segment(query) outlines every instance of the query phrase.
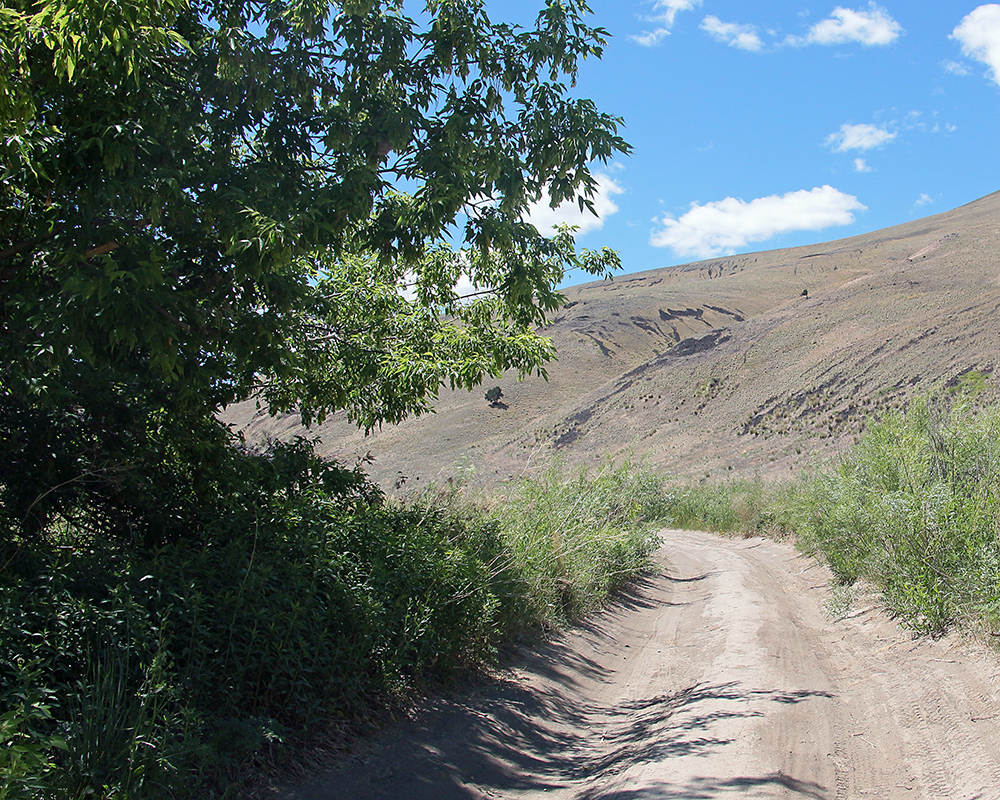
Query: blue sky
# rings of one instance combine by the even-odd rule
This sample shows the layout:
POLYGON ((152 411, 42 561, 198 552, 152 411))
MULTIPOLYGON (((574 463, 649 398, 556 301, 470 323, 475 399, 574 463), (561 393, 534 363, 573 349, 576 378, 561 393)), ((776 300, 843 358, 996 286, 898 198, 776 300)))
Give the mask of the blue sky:
MULTIPOLYGON (((613 35, 602 61, 585 61, 575 93, 593 98, 602 110, 626 118, 625 136, 635 153, 602 168, 601 220, 540 208, 532 218, 541 227, 555 218, 582 225, 577 244, 583 247, 611 246, 620 252, 627 273, 707 258, 840 239, 948 210, 1000 189, 1000 5, 950 0, 840 4, 823 0, 752 2, 708 0, 593 0, 591 22, 613 35)), ((494 20, 529 22, 537 5, 529 0, 487 0, 487 11, 494 20)))

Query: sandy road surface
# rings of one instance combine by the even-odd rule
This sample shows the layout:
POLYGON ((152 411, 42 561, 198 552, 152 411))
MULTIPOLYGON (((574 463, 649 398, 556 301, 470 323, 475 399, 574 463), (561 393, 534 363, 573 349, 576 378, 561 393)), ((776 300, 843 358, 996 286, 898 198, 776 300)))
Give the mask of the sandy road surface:
POLYGON ((837 622, 823 608, 830 595, 827 572, 786 545, 760 539, 730 540, 702 533, 666 531, 662 572, 644 580, 620 602, 561 636, 515 668, 464 697, 434 704, 397 730, 390 731, 351 764, 287 795, 295 800, 505 798, 578 800, 660 798, 896 798, 1000 799, 1000 663, 991 655, 953 640, 914 640, 877 610, 863 607, 837 622))

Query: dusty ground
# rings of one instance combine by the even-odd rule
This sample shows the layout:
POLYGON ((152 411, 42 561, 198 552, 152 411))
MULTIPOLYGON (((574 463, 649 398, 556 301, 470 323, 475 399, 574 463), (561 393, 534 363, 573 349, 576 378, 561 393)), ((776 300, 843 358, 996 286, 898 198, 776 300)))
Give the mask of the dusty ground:
POLYGON ((766 540, 730 540, 703 533, 666 531, 660 572, 642 581, 615 605, 560 637, 469 696, 433 704, 408 723, 384 735, 346 767, 285 795, 288 800, 504 798, 612 799, 667 798, 935 798, 961 800, 1000 798, 1000 664, 992 654, 952 638, 915 640, 868 602, 855 607, 845 619, 831 617, 828 573, 787 546, 766 540))

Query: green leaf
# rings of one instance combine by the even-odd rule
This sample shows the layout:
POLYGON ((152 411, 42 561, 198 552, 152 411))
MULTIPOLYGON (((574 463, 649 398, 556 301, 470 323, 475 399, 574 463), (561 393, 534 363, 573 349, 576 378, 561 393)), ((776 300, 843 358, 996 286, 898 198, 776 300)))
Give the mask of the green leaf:
MULTIPOLYGON (((557 288, 569 268, 604 275, 618 267, 617 257, 606 251, 578 252, 569 230, 546 238, 522 221, 529 204, 542 194, 592 208, 592 165, 628 152, 617 119, 569 93, 580 59, 599 55, 606 34, 587 25, 587 7, 577 0, 546 4, 533 29, 492 22, 478 0, 435 1, 422 17, 407 16, 401 3, 363 0, 332 14, 325 3, 161 0, 154 3, 40 0, 29 13, 0 8, 0 164, 4 165, 0 212, 3 291, 0 422, 17 431, 18 413, 49 421, 53 448, 79 471, 60 478, 76 488, 72 475, 125 473, 140 456, 115 443, 119 435, 141 443, 152 429, 212 429, 219 407, 261 396, 273 412, 297 409, 308 423, 340 410, 365 428, 426 412, 442 386, 472 387, 505 369, 543 374, 552 346, 534 332, 564 300, 557 288), (58 438, 80 418, 91 420, 94 439, 58 438), (458 282, 475 286, 474 297, 458 297, 458 282)), ((11 465, 31 462, 26 437, 12 435, 0 444, 0 504, 25 512, 36 496, 50 499, 31 510, 42 521, 60 513, 52 476, 38 471, 20 500, 6 487, 26 481, 11 465)))

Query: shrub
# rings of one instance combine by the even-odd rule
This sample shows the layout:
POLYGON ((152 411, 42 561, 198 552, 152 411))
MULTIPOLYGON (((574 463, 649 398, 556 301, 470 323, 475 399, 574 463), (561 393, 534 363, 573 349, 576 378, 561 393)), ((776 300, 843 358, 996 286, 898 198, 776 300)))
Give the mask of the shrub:
POLYGON ((914 400, 906 411, 890 411, 871 425, 856 447, 835 472, 815 481, 808 502, 812 512, 802 518, 799 530, 804 545, 823 554, 840 580, 848 582, 864 576, 883 588, 888 604, 914 629, 938 633, 959 616, 991 605, 1000 581, 995 521, 1000 517, 1000 408, 977 412, 961 401, 950 404, 946 398, 927 397, 914 400))
POLYGON ((1000 517, 1000 406, 978 410, 969 402, 977 393, 960 392, 953 396, 929 396, 915 399, 906 410, 890 410, 871 422, 855 447, 839 464, 786 484, 767 484, 759 480, 673 488, 669 498, 671 521, 678 526, 748 533, 794 531, 798 547, 825 560, 842 585, 864 578, 880 588, 889 608, 916 631, 938 634, 960 617, 984 618, 994 623, 1000 621, 1000 542, 997 537, 997 521, 1000 517))
POLYGON ((0 765, 9 797, 47 794, 70 800, 218 796, 262 764, 287 755, 295 744, 335 719, 348 719, 425 681, 446 678, 457 669, 490 660, 508 635, 528 628, 556 623, 593 606, 647 562, 659 483, 651 473, 628 466, 564 479, 553 469, 542 479, 507 487, 508 499, 487 511, 457 502, 388 503, 363 476, 318 459, 307 442, 300 441, 255 454, 241 453, 220 485, 225 515, 152 549, 101 539, 65 524, 26 544, 8 537, 0 585, 0 697, 19 699, 0 720, 0 733, 17 746, 0 765), (515 513, 511 494, 528 504, 515 513))
POLYGON ((562 462, 555 462, 537 477, 526 477, 511 483, 495 496, 485 514, 489 524, 494 525, 501 552, 489 561, 493 582, 503 607, 503 615, 509 625, 531 623, 545 627, 559 624, 601 604, 616 587, 648 566, 648 557, 659 541, 655 531, 663 517, 662 478, 647 467, 627 459, 617 466, 607 461, 594 475, 584 468, 568 475, 562 462))

